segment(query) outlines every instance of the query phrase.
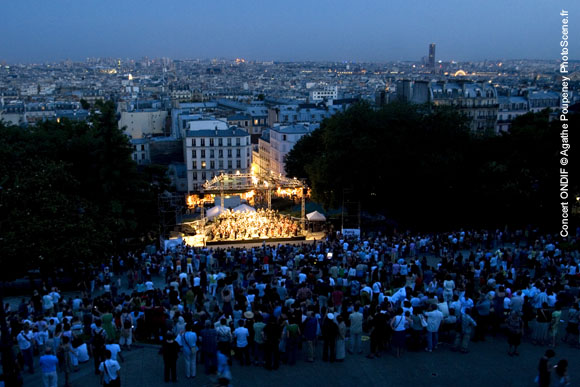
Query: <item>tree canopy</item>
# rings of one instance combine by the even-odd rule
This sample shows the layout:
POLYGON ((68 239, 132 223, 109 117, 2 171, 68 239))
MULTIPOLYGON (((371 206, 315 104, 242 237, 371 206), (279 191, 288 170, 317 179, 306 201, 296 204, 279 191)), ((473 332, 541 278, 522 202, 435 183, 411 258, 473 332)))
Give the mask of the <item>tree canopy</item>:
POLYGON ((530 224, 556 227, 559 220, 558 175, 559 127, 557 122, 549 122, 548 111, 520 116, 515 120, 509 133, 491 137, 476 136, 470 133, 466 118, 454 109, 398 103, 390 104, 378 110, 365 103, 360 103, 324 121, 319 129, 301 139, 287 156, 286 167, 288 175, 306 178, 312 188, 313 198, 328 207, 341 207, 344 193, 348 191, 349 199, 360 201, 363 210, 382 214, 396 223, 410 229, 443 230, 458 227, 501 227, 507 224, 524 226, 530 224))
POLYGON ((94 262, 119 252, 128 240, 138 238, 157 228, 157 186, 151 184, 151 176, 139 171, 131 157, 132 149, 128 139, 118 127, 113 102, 99 103, 90 122, 48 121, 25 129, 0 123, 0 205, 0 247, 5 275, 17 274, 31 268, 52 270, 70 265, 75 261, 94 262))

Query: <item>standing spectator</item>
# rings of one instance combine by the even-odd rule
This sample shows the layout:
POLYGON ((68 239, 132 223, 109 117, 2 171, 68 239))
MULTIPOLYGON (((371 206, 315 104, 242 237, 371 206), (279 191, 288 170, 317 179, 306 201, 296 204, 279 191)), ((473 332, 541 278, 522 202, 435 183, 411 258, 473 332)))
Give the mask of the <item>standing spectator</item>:
POLYGON ((522 336, 524 331, 524 324, 519 312, 512 311, 509 316, 506 320, 506 324, 508 329, 508 345, 509 343, 508 355, 513 356, 518 356, 519 354, 517 351, 519 345, 520 345, 522 336))
POLYGON ((105 359, 99 366, 99 370, 102 376, 102 382, 104 386, 119 387, 120 385, 120 366, 118 362, 111 359, 111 353, 109 350, 105 350, 105 359))
POLYGON ((330 360, 331 363, 336 360, 336 340, 338 336, 338 327, 334 319, 334 314, 329 312, 324 320, 321 328, 323 340, 323 354, 322 358, 325 362, 330 360))
POLYGON ((255 323, 253 324, 254 336, 254 355, 255 353, 254 362, 255 365, 264 365, 264 329, 266 325, 263 321, 263 317, 261 313, 257 313, 255 317, 255 323))
POLYGON ((566 334, 563 339, 564 343, 568 341, 568 337, 570 334, 573 338, 572 344, 576 341, 575 345, 579 345, 580 343, 578 342, 579 334, 579 329, 580 309, 578 303, 574 303, 572 307, 568 310, 568 322, 566 328, 566 334))
POLYGON ((206 319, 204 329, 201 330, 200 335, 202 354, 204 360, 205 366, 205 373, 207 374, 214 373, 216 369, 217 365, 217 332, 215 328, 213 328, 210 321, 206 319))
POLYGON ((294 365, 296 361, 296 353, 298 348, 301 335, 301 332, 298 325, 295 320, 293 316, 292 316, 286 328, 287 340, 287 348, 286 348, 288 364, 290 365, 294 365))
POLYGON ((336 360, 340 362, 344 361, 346 353, 346 335, 347 329, 346 324, 342 315, 337 316, 338 328, 338 334, 336 344, 336 360))
POLYGON ((234 330, 234 336, 236 344, 236 353, 241 365, 249 365, 251 364, 249 352, 249 347, 248 342, 249 332, 245 325, 245 321, 240 319, 238 323, 239 327, 234 330))
POLYGON ((108 344, 106 344, 105 349, 110 351, 111 353, 111 359, 117 361, 118 361, 119 358, 124 363, 124 359, 121 353, 121 347, 120 345, 113 342, 113 341, 109 340, 108 344))
POLYGON ((551 313, 548 309, 548 305, 545 301, 537 311, 536 318, 536 322, 534 326, 534 333, 532 342, 535 344, 543 345, 547 343, 548 333, 550 325, 552 318, 551 313))
POLYGON ((217 355, 217 368, 218 382, 220 386, 227 386, 230 384, 232 377, 229 365, 229 360, 227 356, 218 350, 217 355))
POLYGON ((461 331, 456 336, 454 347, 454 350, 459 350, 463 353, 468 353, 468 349, 469 343, 473 330, 473 328, 477 326, 477 324, 470 315, 471 309, 467 308, 464 312, 461 312, 460 317, 460 321, 461 331))
POLYGON ((424 313, 427 319, 427 325, 426 329, 427 333, 427 346, 426 351, 431 352, 437 348, 438 342, 438 332, 442 321, 444 316, 442 312, 438 310, 436 305, 432 304, 430 307, 430 310, 424 313))
POLYGON ((561 318, 562 313, 560 304, 556 302, 555 309, 552 313, 551 318, 549 331, 550 337, 550 347, 555 347, 556 346, 559 329, 561 318))
POLYGON ((401 355, 405 347, 406 333, 406 325, 411 324, 410 311, 405 311, 403 315, 403 309, 399 308, 396 315, 391 319, 390 323, 393 333, 392 344, 396 351, 396 356, 398 359, 401 355))
POLYGON ((231 329, 227 323, 226 319, 222 317, 220 320, 219 324, 216 328, 217 336, 217 346, 219 351, 230 359, 230 365, 231 363, 231 345, 233 338, 231 329))
POLYGON ((349 315, 350 325, 350 339, 351 343, 349 353, 355 353, 359 354, 362 353, 362 343, 361 343, 363 320, 363 315, 360 311, 361 306, 359 302, 357 302, 354 307, 353 312, 349 315))
POLYGON ((306 319, 304 322, 304 327, 305 349, 305 353, 306 361, 310 362, 314 362, 315 356, 315 344, 317 337, 318 326, 318 322, 314 315, 313 311, 308 311, 306 319))
POLYGON ((53 353, 52 347, 48 346, 45 349, 45 354, 40 357, 39 364, 41 368, 42 372, 42 376, 43 382, 44 387, 57 387, 58 383, 57 369, 58 363, 58 359, 53 353))
POLYGON ((105 330, 101 326, 101 321, 97 320, 95 324, 95 328, 92 333, 92 349, 94 361, 95 369, 95 374, 99 375, 99 367, 101 362, 105 360, 105 353, 104 355, 106 340, 106 334, 105 330))
POLYGON ((25 323, 21 332, 17 336, 17 340, 20 350, 22 354, 24 363, 29 369, 29 373, 32 374, 34 373, 33 357, 34 335, 32 331, 30 331, 29 324, 25 323))
MULTIPOLYGON (((64 373, 65 381, 64 386, 69 387, 69 376, 73 369, 71 358, 70 354, 73 349, 70 343, 70 338, 63 335, 61 341, 57 350, 57 357, 59 361, 59 365, 60 371, 64 373)), ((98 366, 96 369, 96 374, 98 374, 98 366)))
POLYGON ((176 340, 183 350, 186 372, 186 378, 194 378, 196 375, 197 351, 197 336, 195 332, 193 332, 193 327, 191 323, 186 324, 186 331, 179 334, 176 340))
POLYGON ((175 382, 177 381, 177 373, 176 375, 178 353, 180 349, 179 344, 174 340, 174 336, 172 332, 167 332, 165 341, 163 343, 160 351, 163 356, 164 366, 164 380, 166 383, 170 381, 175 382))
POLYGON ((277 370, 279 366, 280 359, 279 346, 281 335, 282 330, 275 317, 271 316, 264 330, 265 336, 265 368, 270 369, 277 370))
POLYGON ((555 352, 549 348, 540 360, 538 366, 538 376, 536 380, 539 386, 540 387, 546 387, 550 386, 551 378, 551 371, 550 360, 555 356, 555 352))
POLYGON ((568 361, 565 359, 563 359, 558 362, 556 366, 554 366, 555 375, 557 378, 557 386, 566 386, 570 385, 570 378, 567 371, 568 367, 568 361))

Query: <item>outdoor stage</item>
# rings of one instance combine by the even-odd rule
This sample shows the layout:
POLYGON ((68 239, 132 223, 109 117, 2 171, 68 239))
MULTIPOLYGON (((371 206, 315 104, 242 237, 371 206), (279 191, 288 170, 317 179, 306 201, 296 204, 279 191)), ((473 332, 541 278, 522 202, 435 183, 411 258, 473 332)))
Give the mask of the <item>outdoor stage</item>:
POLYGON ((254 244, 269 243, 273 242, 276 243, 282 242, 301 241, 306 240, 306 236, 301 236, 290 237, 266 238, 250 238, 246 239, 224 240, 220 240, 206 241, 206 246, 232 245, 239 244, 249 244, 256 243, 254 244))
POLYGON ((205 242, 201 236, 184 236, 183 241, 188 245, 194 247, 202 247, 206 246, 217 247, 248 245, 250 246, 255 245, 260 245, 264 243, 269 244, 277 244, 281 243, 283 244, 287 243, 292 244, 303 242, 309 242, 318 241, 324 239, 326 235, 324 232, 308 232, 304 235, 294 237, 278 238, 255 238, 231 240, 206 241, 205 242))

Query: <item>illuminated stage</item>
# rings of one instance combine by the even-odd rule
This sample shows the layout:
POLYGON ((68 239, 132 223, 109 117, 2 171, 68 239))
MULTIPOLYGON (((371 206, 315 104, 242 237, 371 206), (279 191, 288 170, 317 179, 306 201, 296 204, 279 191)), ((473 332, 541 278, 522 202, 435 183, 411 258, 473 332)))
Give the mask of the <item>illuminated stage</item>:
POLYGON ((305 231, 301 220, 280 214, 276 211, 265 209, 255 209, 246 205, 242 205, 230 210, 217 206, 208 210, 207 217, 202 220, 189 224, 189 228, 195 232, 195 236, 186 238, 186 243, 195 246, 254 243, 291 241, 306 240, 305 231))

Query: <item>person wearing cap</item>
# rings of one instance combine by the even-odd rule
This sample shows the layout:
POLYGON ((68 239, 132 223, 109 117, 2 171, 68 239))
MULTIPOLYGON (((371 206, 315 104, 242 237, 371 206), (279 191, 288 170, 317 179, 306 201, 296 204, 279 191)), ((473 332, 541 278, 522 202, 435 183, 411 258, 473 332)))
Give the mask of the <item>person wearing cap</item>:
POLYGON ((324 320, 321 328, 323 340, 323 354, 322 358, 325 362, 330 360, 330 362, 334 362, 336 359, 336 340, 338 336, 338 326, 334 320, 335 317, 333 313, 328 313, 324 320))
POLYGON ((56 387, 58 384, 58 377, 57 373, 58 359, 53 353, 52 347, 48 346, 45 349, 45 354, 40 357, 39 362, 42 372, 43 387, 56 387))

